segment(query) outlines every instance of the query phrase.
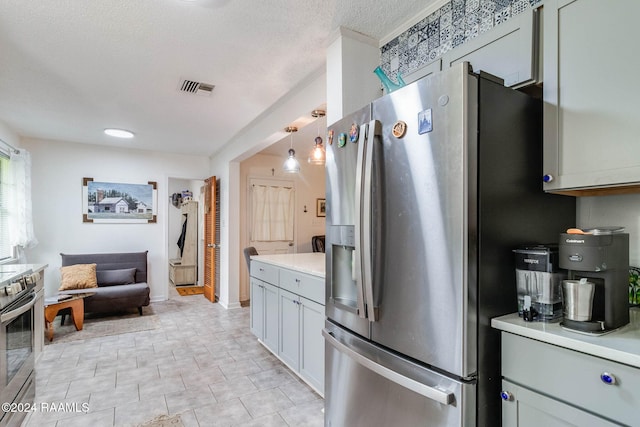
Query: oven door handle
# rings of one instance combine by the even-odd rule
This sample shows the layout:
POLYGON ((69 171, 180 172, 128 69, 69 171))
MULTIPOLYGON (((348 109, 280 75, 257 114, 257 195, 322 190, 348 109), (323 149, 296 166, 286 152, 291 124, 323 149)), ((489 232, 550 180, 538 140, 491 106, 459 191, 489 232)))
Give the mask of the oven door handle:
POLYGON ((19 307, 9 312, 0 315, 0 323, 4 324, 13 320, 24 313, 30 310, 34 306, 36 298, 36 294, 34 292, 30 300, 19 307))

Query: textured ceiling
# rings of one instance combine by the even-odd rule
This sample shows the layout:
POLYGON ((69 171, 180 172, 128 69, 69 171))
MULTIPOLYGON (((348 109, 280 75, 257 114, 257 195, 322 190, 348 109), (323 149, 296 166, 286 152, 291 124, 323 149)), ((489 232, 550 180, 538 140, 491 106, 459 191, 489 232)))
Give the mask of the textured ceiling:
POLYGON ((142 149, 205 155, 213 154, 253 120, 304 79, 324 67, 326 46, 331 35, 340 25, 379 40, 388 36, 409 19, 421 14, 434 0, 373 1, 359 0, 198 0, 189 2, 178 0, 1 0, 0 8, 0 119, 21 136, 95 144, 114 145, 114 140, 102 134, 104 127, 120 127, 135 131, 136 139, 125 145, 142 149), (178 92, 182 78, 214 84, 215 88, 210 97, 178 92))

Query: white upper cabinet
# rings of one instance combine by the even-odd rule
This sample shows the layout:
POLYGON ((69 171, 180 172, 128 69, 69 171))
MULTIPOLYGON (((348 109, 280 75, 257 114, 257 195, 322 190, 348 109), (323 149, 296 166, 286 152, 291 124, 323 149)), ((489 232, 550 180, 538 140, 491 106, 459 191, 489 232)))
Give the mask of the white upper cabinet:
POLYGON ((482 71, 492 74, 503 79, 505 86, 518 87, 538 82, 538 48, 539 32, 538 17, 539 11, 535 9, 530 9, 519 14, 479 36, 445 53, 442 58, 442 68, 446 69, 461 62, 468 61, 475 72, 482 71))
POLYGON ((640 187, 640 85, 637 80, 640 67, 640 47, 636 33, 637 22, 640 15, 640 0, 547 0, 544 4, 544 167, 543 174, 548 182, 543 184, 546 191, 577 195, 588 195, 636 192, 640 187))

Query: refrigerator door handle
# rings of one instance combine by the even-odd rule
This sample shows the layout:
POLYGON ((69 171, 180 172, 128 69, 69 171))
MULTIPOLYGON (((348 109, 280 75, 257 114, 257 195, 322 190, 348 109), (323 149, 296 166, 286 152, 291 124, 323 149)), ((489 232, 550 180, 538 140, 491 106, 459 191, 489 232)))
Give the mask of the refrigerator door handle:
POLYGON ((367 315, 365 308, 365 295, 363 282, 366 280, 364 276, 362 257, 363 250, 362 245, 362 200, 364 175, 365 159, 367 125, 363 124, 360 129, 358 143, 358 148, 356 169, 355 198, 355 216, 354 233, 355 242, 353 266, 354 272, 354 276, 357 288, 357 308, 358 316, 366 319, 367 315))
POLYGON ((372 120, 368 126, 366 134, 365 161, 363 174, 363 192, 362 199, 359 199, 362 206, 362 229, 366 231, 361 234, 362 258, 363 280, 364 293, 366 305, 367 316, 370 321, 378 321, 378 311, 374 304, 373 287, 373 277, 371 241, 372 229, 372 220, 371 216, 372 204, 373 157, 375 145, 381 135, 381 123, 377 120, 372 120))
POLYGON ((454 394, 434 387, 428 386, 412 379, 404 376, 386 367, 379 364, 364 356, 342 343, 324 328, 322 332, 326 342, 362 366, 391 381, 405 388, 415 392, 427 398, 442 404, 449 405, 455 403, 454 394))

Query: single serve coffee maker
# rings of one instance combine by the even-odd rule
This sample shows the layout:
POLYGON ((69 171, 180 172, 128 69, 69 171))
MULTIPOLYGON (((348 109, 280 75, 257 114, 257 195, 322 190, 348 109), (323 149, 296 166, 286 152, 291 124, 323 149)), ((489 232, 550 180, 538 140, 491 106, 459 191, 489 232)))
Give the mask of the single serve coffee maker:
POLYGON ((561 286, 562 280, 567 278, 566 271, 561 271, 558 266, 558 245, 553 244, 549 245, 524 245, 514 250, 516 269, 516 281, 518 304, 518 313, 526 321, 552 321, 562 318, 562 301, 561 286))
POLYGON ((563 319, 561 324, 564 328, 591 334, 600 334, 612 331, 629 323, 628 289, 629 283, 629 235, 619 227, 605 227, 586 230, 572 229, 560 235, 559 254, 559 266, 568 270, 568 279, 562 282, 563 300, 563 319))

